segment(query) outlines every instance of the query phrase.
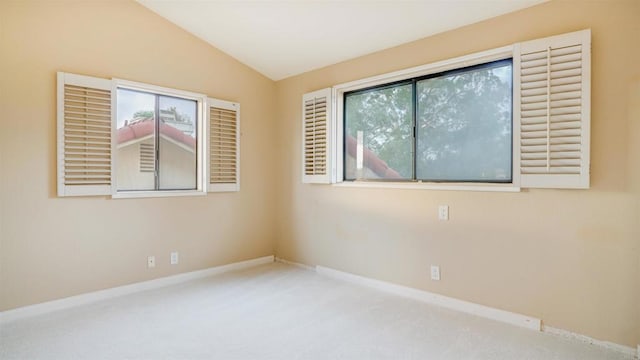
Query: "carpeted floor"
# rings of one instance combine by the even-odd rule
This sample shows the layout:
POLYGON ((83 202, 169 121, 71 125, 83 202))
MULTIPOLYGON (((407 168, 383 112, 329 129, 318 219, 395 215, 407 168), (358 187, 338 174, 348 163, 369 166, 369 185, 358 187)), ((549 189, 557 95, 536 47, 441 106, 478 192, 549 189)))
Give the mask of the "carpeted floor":
POLYGON ((321 276, 312 271, 278 263, 258 267, 113 299, 4 324, 0 327, 0 359, 226 359, 520 359, 581 359, 626 359, 623 355, 577 341, 524 329, 444 309, 321 276))

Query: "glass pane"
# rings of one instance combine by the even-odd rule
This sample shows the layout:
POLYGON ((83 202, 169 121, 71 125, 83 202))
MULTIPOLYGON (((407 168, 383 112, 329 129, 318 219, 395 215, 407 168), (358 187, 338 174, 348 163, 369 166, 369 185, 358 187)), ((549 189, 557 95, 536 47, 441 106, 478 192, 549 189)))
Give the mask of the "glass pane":
POLYGON ((155 95, 147 93, 124 89, 117 89, 117 96, 117 167, 116 171, 117 179, 117 190, 121 191, 132 190, 155 190, 155 123, 154 119, 155 95))
POLYGON ((510 60, 492 63, 482 67, 423 80, 417 82, 417 144, 416 165, 417 179, 436 181, 462 181, 507 182, 511 181, 512 103, 512 66, 510 60))
POLYGON ((197 156, 196 151, 196 123, 197 101, 164 96, 159 96, 159 123, 160 135, 159 158, 159 190, 196 189, 196 178, 197 174, 196 163, 197 156))
POLYGON ((344 176, 346 180, 363 179, 411 179, 413 175, 413 132, 412 109, 412 85, 408 83, 345 95, 345 149, 344 156, 345 172, 344 176))

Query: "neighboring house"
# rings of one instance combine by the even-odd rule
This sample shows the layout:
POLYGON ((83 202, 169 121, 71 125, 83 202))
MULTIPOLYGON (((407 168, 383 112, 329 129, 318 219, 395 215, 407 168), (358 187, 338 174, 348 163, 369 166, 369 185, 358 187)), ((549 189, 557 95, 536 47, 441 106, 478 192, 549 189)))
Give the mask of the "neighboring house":
MULTIPOLYGON (((155 130, 153 118, 142 118, 126 122, 124 127, 117 129, 117 158, 118 190, 132 189, 141 190, 154 188, 155 156, 154 152, 155 130)), ((160 147, 159 162, 161 187, 167 189, 182 189, 195 187, 196 158, 194 154, 196 147, 196 138, 184 132, 193 133, 193 127, 186 126, 182 130, 161 121, 160 128, 160 147)))

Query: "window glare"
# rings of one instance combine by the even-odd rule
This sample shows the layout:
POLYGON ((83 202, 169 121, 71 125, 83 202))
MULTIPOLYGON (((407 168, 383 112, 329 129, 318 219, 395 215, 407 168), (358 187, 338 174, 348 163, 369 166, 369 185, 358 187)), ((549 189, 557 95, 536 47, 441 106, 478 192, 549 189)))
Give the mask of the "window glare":
POLYGON ((436 181, 511 181, 511 97, 511 63, 498 67, 478 69, 417 81, 417 154, 416 171, 418 179, 436 181))

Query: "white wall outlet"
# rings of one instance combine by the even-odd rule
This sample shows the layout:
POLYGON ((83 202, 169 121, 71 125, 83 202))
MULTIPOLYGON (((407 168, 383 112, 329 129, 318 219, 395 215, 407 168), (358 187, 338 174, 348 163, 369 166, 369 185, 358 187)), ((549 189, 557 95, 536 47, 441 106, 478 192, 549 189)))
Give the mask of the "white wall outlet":
POLYGON ((147 261, 148 268, 154 268, 155 266, 155 256, 148 256, 148 263, 147 261))
POLYGON ((449 206, 447 205, 440 205, 438 209, 438 212, 439 220, 449 220, 449 206))
POLYGON ((440 279, 440 267, 435 265, 432 265, 431 268, 431 279, 435 281, 439 281, 440 279))
POLYGON ((179 253, 177 252, 171 252, 170 257, 170 263, 171 265, 175 265, 179 263, 179 253))

